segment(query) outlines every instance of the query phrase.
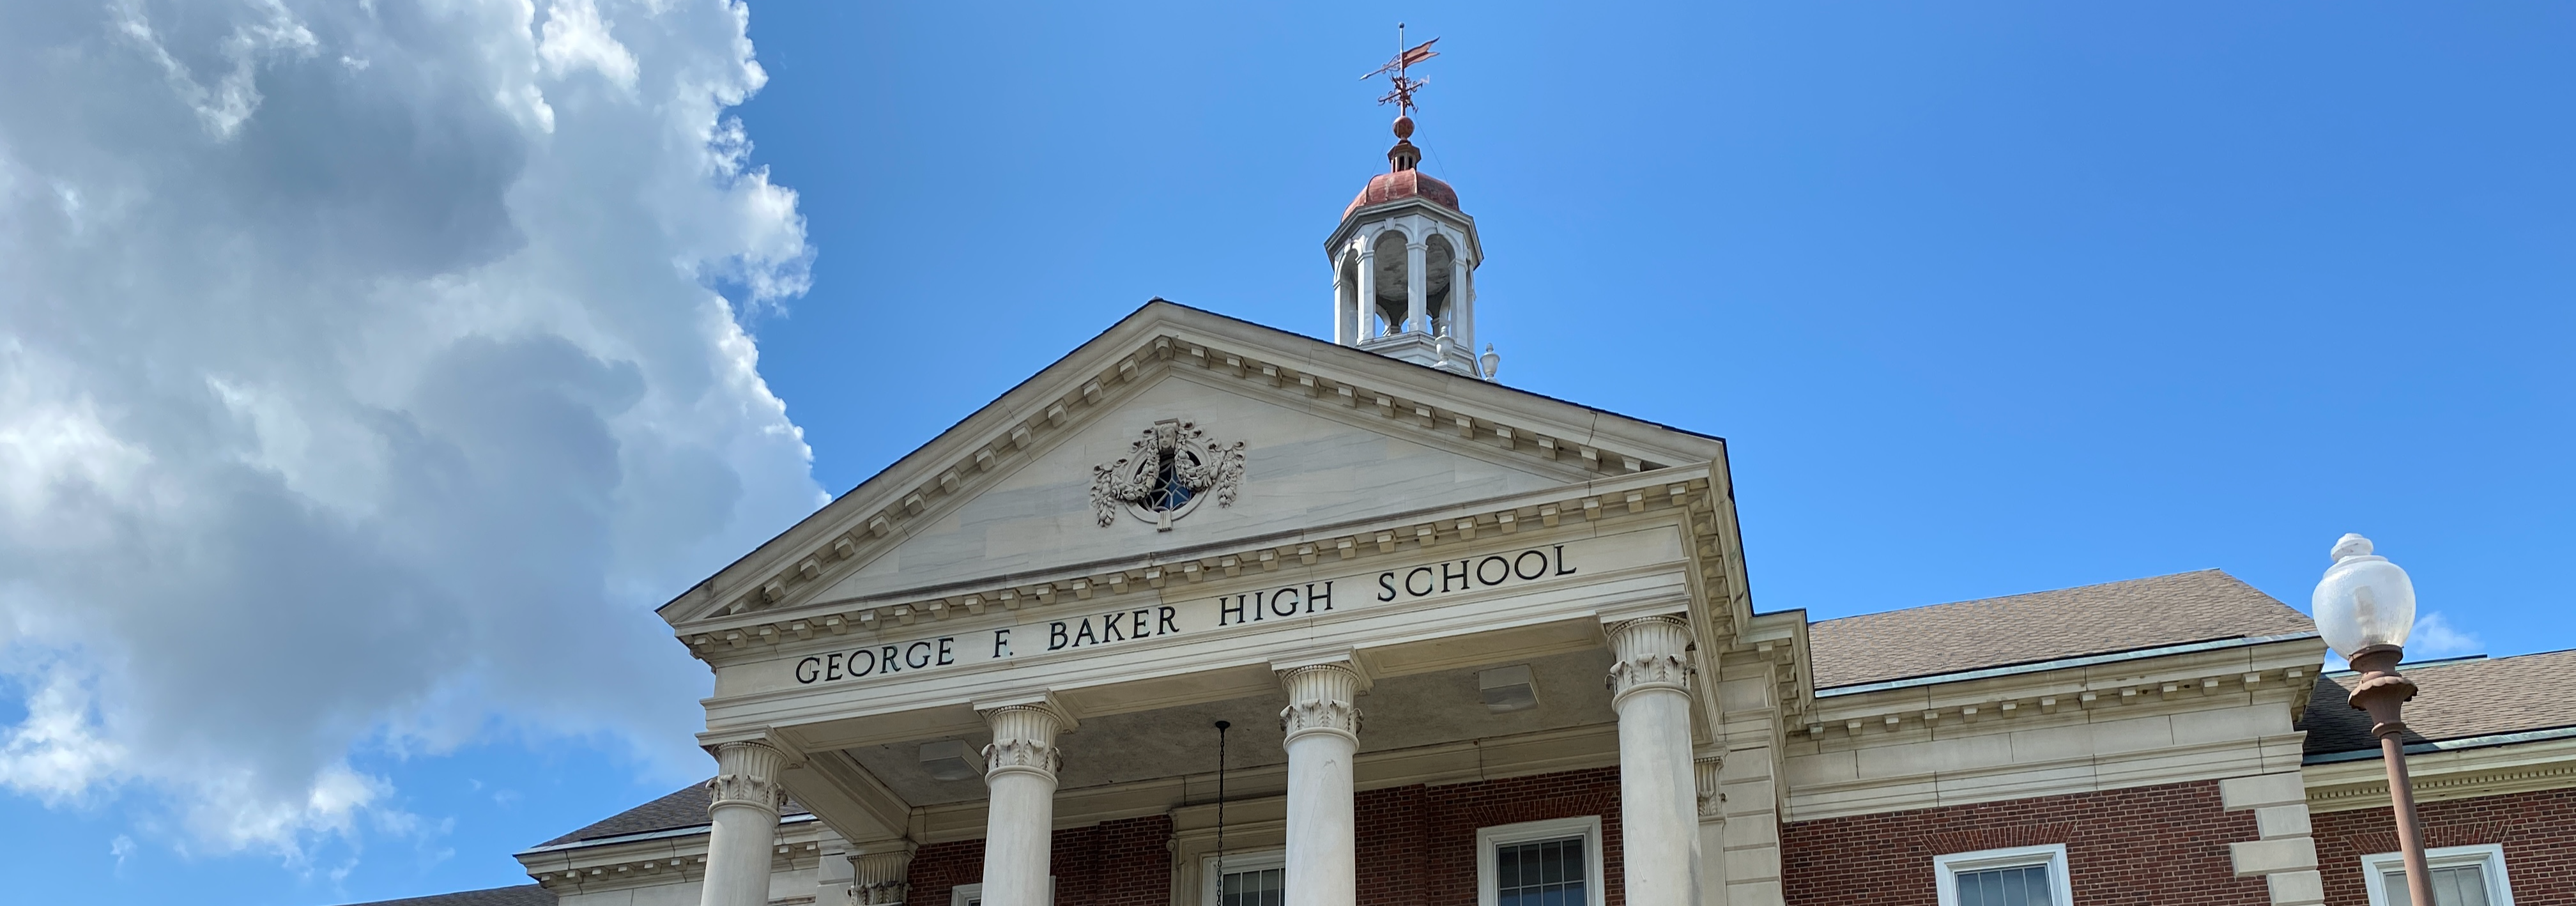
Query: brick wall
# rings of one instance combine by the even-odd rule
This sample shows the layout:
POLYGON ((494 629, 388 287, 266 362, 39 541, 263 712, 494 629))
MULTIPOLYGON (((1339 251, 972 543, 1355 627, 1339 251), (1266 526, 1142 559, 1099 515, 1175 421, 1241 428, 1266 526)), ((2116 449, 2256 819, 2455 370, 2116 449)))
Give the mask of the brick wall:
MULTIPOLYGON (((985 844, 981 838, 922 846, 915 854, 907 870, 906 906, 948 906, 952 888, 958 885, 980 883, 985 844)), ((1064 834, 1060 830, 1055 837, 1060 840, 1064 834)))
MULTIPOLYGON (((1169 841, 1172 824, 1167 816, 1152 816, 1055 831, 1051 839, 1051 863, 1056 882, 1056 906, 1169 906, 1171 878, 1169 841)), ((908 869, 908 905, 947 906, 953 886, 980 883, 984 845, 981 839, 923 846, 908 869)))
POLYGON ((2228 844, 2258 838, 2252 812, 2224 812, 2217 782, 2211 781, 1799 822, 1783 826, 1781 844, 1786 902, 1792 906, 1866 903, 1875 906, 1933 906, 1937 901, 1932 860, 1936 855, 1996 848, 2063 843, 2067 848, 2074 902, 2088 906, 2264 906, 2270 899, 2264 878, 2234 878, 2228 844))
MULTIPOLYGON (((1618 775, 1612 768, 1454 785, 1402 787, 1361 792, 1356 798, 1358 906, 1473 906, 1477 901, 1475 836, 1480 827, 1591 815, 1602 817, 1606 906, 1622 906, 1618 775)), ((1051 842, 1058 906, 1169 906, 1172 884, 1169 818, 1157 816, 1055 831, 1051 842)), ((910 865, 908 902, 914 906, 947 906, 953 886, 980 882, 984 844, 980 839, 923 846, 910 865)))
POLYGON ((1618 772, 1615 767, 1454 785, 1401 787, 1363 792, 1357 796, 1358 906, 1473 906, 1478 902, 1476 835, 1479 828, 1530 821, 1589 816, 1602 817, 1604 879, 1600 878, 1608 906, 1622 905, 1618 772))
MULTIPOLYGON (((2528 905, 2576 903, 2576 790, 2560 790, 2419 803, 2419 817, 2425 827, 2427 847, 2501 843, 2515 903, 2528 905)), ((2384 807, 2314 814, 2312 824, 2329 906, 2365 906, 2368 902, 2359 860, 2363 855, 2397 850, 2392 814, 2384 807)))

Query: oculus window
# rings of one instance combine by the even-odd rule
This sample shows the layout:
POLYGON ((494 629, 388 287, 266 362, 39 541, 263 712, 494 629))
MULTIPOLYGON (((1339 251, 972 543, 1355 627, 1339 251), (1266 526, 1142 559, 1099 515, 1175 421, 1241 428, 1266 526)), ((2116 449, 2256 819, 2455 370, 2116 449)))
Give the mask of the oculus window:
POLYGON ((1939 906, 2072 906, 2065 848, 2061 843, 2052 845, 1988 850, 1939 856, 1934 859, 1939 906))

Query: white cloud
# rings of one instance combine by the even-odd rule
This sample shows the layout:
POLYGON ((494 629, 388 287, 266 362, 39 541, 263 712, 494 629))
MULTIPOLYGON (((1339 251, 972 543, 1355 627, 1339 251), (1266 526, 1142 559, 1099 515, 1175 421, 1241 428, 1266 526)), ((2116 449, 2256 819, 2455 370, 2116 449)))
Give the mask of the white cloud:
POLYGON ((621 88, 633 89, 638 73, 638 62, 631 52, 610 35, 610 29, 592 0, 556 0, 548 8, 547 19, 540 31, 539 54, 549 74, 557 76, 583 68, 595 70, 621 88))
POLYGON ((2410 633, 2405 651, 2410 658, 2423 659, 2476 653, 2484 649, 2481 640, 2475 635, 2452 626, 2440 612, 2429 612, 2419 617, 2410 633))
POLYGON ((0 93, 0 694, 20 699, 25 719, 0 729, 0 789, 72 809, 106 795, 145 797, 191 851, 302 854, 319 835, 427 833, 435 823, 399 811, 390 782, 354 767, 370 753, 436 753, 489 732, 620 737, 676 774, 703 769, 687 738, 706 684, 649 609, 822 502, 801 434, 762 380, 738 304, 771 307, 805 290, 810 256, 795 194, 747 163, 749 139, 725 111, 761 86, 741 4, 714 0, 517 0, 206 0, 0 0, 0 84, 44 87, 0 93))

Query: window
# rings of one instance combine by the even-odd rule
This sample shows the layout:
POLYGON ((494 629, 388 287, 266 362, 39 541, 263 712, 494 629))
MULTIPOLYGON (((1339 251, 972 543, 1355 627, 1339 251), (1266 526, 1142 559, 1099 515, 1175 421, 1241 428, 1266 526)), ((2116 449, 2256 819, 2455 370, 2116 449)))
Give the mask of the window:
MULTIPOLYGON (((951 888, 950 906, 982 906, 982 883, 958 885, 951 888)), ((1049 902, 1053 904, 1055 897, 1055 877, 1049 875, 1049 902)))
POLYGON ((2061 843, 2052 845, 1976 851, 1935 857, 1938 906, 2072 906, 2065 848, 2061 843))
POLYGON ((1205 879, 1202 902, 1210 906, 1282 906, 1284 885, 1284 850, 1273 850, 1265 852, 1228 854, 1224 856, 1220 875, 1218 857, 1212 855, 1203 859, 1200 876, 1205 879))
POLYGON ((1478 834, 1479 906, 1602 906, 1604 898, 1598 815, 1482 828, 1478 834))
MULTIPOLYGON (((2425 851, 2436 906, 2512 906, 2512 898, 2501 846, 2494 844, 2436 848, 2425 851)), ((2411 902, 2400 853, 2381 853, 2362 857, 2362 867, 2371 906, 2418 906, 2411 902)))

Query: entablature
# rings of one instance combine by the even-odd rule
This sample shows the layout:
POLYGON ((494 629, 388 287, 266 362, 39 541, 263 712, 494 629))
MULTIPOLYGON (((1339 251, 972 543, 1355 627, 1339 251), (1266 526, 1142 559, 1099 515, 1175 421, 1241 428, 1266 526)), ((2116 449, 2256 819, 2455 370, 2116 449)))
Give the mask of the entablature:
POLYGON ((1170 582, 1158 590, 1138 582, 1124 598, 998 608, 908 627, 884 626, 865 636, 787 638, 720 660, 704 743, 793 726, 813 745, 836 747, 973 730, 975 703, 1044 688, 1082 716, 1143 710, 1273 691, 1271 660, 1306 650, 1349 650, 1379 673, 1401 675, 1600 645, 1599 621, 1607 616, 1683 611, 1690 607, 1692 557, 1680 518, 1647 515, 1547 532, 1495 535, 1352 561, 1326 560, 1228 576, 1209 571, 1195 582, 1170 582), (879 669, 890 655, 897 669, 879 669))
MULTIPOLYGON (((514 854, 530 877, 555 896, 591 894, 703 880, 709 845, 709 825, 700 825, 537 847, 514 854)), ((783 817, 773 849, 772 872, 812 870, 819 866, 831 832, 810 813, 783 817)))
POLYGON ((1640 520, 1669 524, 1678 518, 1687 533, 1698 582, 1719 606, 1714 615, 1731 626, 1750 602, 1739 594, 1721 530, 1724 516, 1709 491, 1716 479, 1705 465, 1672 468, 1473 504, 1451 506, 1261 538, 1235 540, 1176 550, 1142 553, 1123 562, 1090 564, 852 600, 822 601, 702 622, 681 638, 697 656, 720 669, 733 662, 771 658, 777 651, 915 636, 923 625, 968 624, 993 612, 1150 604, 1172 596, 1166 589, 1218 588, 1250 575, 1313 573, 1372 566, 1393 559, 1417 560, 1495 544, 1496 539, 1520 537, 1534 543, 1551 539, 1588 537, 1640 520))
MULTIPOLYGON (((2406 762, 2416 800, 2426 802, 2543 791, 2576 787, 2576 729, 2559 729, 2410 746, 2406 762)), ((2362 752, 2324 762, 2312 756, 2301 770, 2311 812, 2325 812, 2390 808, 2386 763, 2373 752, 2362 752)))
POLYGON ((1803 729, 1810 740, 1839 735, 1859 741, 1904 730, 1925 731, 1932 727, 2110 709, 2125 715, 2190 710, 2214 705, 2213 696, 2260 696, 2285 708, 2285 719, 2303 713, 2324 648, 2313 632, 2283 636, 2217 640, 1908 679, 1816 690, 1816 707, 1803 729))

